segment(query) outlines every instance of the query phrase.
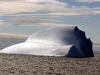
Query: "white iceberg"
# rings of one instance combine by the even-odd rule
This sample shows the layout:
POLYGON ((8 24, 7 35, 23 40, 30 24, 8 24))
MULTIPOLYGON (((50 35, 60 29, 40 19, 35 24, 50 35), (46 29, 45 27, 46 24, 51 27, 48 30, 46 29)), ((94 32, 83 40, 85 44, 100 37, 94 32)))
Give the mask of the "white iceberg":
POLYGON ((67 26, 65 27, 55 27, 46 29, 35 33, 30 36, 29 37, 25 42, 19 44, 13 45, 9 47, 5 48, 4 49, 0 51, 0 53, 16 54, 21 54, 36 55, 51 56, 59 56, 74 57, 80 57, 78 58, 85 57, 93 57, 94 55, 92 48, 92 43, 89 37, 88 40, 85 36, 85 32, 82 31, 77 28, 77 26, 67 26))

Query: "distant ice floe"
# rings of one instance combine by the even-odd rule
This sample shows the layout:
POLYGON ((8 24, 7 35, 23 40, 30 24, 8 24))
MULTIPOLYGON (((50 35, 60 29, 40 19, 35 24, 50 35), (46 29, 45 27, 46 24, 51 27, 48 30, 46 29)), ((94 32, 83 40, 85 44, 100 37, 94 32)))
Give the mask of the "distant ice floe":
POLYGON ((59 56, 74 57, 79 57, 77 58, 86 57, 93 57, 94 55, 92 48, 92 43, 90 39, 91 38, 86 38, 85 33, 84 31, 79 30, 77 26, 68 26, 64 27, 55 27, 46 29, 35 33, 30 36, 29 37, 25 42, 19 44, 13 45, 9 47, 5 48, 4 49, 0 51, 0 53, 15 54, 21 54, 36 55, 51 56, 59 56))

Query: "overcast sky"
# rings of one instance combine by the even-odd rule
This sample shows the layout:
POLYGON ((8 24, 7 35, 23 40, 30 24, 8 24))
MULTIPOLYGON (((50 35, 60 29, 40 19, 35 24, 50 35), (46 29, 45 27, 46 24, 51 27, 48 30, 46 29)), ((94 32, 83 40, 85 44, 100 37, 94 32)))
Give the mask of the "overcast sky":
POLYGON ((21 34, 25 34, 29 35, 39 30, 54 26, 68 26, 66 25, 74 26, 78 26, 80 29, 85 31, 87 36, 91 36, 89 37, 94 41, 92 42, 96 42, 100 43, 100 9, 100 0, 0 0, 0 33, 12 33, 17 34, 17 33, 21 34))

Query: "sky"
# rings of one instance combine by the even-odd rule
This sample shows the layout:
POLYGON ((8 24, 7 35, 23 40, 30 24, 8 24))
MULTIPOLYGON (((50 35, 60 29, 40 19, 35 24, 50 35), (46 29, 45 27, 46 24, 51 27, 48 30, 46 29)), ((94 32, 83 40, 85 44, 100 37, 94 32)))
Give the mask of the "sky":
POLYGON ((100 38, 99 40, 100 34, 100 0, 0 0, 0 34, 6 33, 7 34, 17 34, 30 35, 37 31, 47 28, 51 27, 60 26, 78 26, 78 28, 86 32, 86 36, 91 38, 91 40, 95 43, 100 43, 100 38))

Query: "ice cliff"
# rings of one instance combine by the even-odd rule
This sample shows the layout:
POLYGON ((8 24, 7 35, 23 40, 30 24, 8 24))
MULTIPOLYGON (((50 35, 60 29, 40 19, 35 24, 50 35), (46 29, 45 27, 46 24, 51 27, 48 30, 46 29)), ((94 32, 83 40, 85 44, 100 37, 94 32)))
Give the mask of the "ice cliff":
POLYGON ((92 48, 92 40, 91 42, 90 38, 86 38, 85 33, 84 31, 79 30, 77 26, 68 26, 64 27, 55 27, 46 29, 35 33, 30 36, 29 37, 25 42, 18 44, 5 48, 4 49, 0 51, 0 53, 16 54, 23 54, 36 55, 51 56, 59 56, 74 57, 80 57, 78 58, 85 57, 93 57, 94 55, 92 48))

